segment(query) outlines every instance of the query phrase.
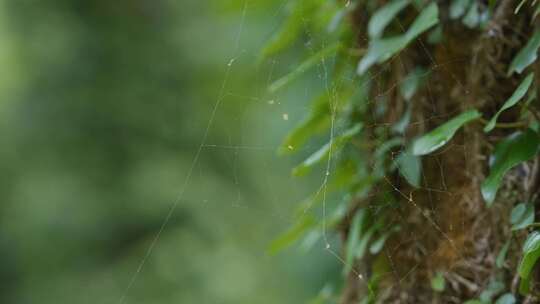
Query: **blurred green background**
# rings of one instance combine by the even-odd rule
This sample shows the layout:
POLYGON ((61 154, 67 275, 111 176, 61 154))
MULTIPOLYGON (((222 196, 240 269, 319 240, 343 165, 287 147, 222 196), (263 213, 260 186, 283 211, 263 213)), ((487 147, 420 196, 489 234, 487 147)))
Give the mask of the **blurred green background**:
POLYGON ((285 1, 107 0, 77 1, 2 0, 0 15, 0 142, 1 194, 0 215, 0 303, 120 303, 208 303, 303 303, 315 295, 341 265, 318 247, 306 254, 292 248, 274 257, 267 254, 268 243, 294 222, 293 211, 301 200, 320 186, 320 179, 294 179, 289 170, 298 159, 276 157, 276 150, 284 135, 302 117, 315 82, 306 79, 277 97, 265 94, 269 81, 289 70, 296 53, 306 49, 301 45, 280 59, 256 64, 261 50, 283 20, 285 1), (150 255, 130 289, 126 291, 155 236, 179 195, 180 200, 150 255), (209 122, 210 128, 191 175, 189 173, 209 122))

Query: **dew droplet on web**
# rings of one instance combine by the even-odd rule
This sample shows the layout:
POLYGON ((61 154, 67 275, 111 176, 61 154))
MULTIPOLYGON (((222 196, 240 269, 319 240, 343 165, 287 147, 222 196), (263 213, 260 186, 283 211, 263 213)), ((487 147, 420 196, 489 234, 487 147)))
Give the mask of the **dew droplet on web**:
POLYGON ((234 63, 235 59, 236 58, 232 58, 228 63, 227 66, 229 66, 229 67, 234 63))
POLYGON ((346 2, 345 7, 349 7, 351 2, 350 0, 346 0, 348 1, 346 2))
POLYGON ((327 243, 326 242, 325 249, 330 249, 330 245, 331 244, 327 243))
POLYGON ((272 105, 276 102, 273 100, 269 100, 268 103, 270 105, 272 105))
POLYGON ((289 118, 288 114, 287 113, 283 113, 282 116, 283 120, 287 121, 289 118))
POLYGON ((363 275, 362 274, 358 274, 358 278, 362 280, 363 280, 363 275))
POLYGON ((289 150, 293 150, 295 148, 291 145, 289 145, 287 147, 289 150))

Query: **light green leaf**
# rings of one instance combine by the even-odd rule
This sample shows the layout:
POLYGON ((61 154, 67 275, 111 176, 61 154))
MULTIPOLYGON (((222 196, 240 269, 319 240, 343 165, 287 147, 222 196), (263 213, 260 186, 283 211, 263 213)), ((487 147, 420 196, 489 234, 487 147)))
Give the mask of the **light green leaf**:
POLYGON ((320 163, 328 158, 331 151, 335 152, 340 149, 351 139, 361 131, 362 125, 359 123, 347 130, 342 134, 334 137, 332 141, 326 144, 317 151, 310 156, 299 165, 293 169, 293 175, 300 176, 305 174, 315 165, 320 163))
POLYGON ((432 2, 429 6, 424 9, 409 28, 405 34, 388 38, 380 39, 376 39, 371 41, 366 55, 361 60, 358 65, 357 73, 361 75, 365 73, 373 64, 384 62, 407 46, 411 41, 415 39, 421 34, 438 23, 438 8, 436 3, 432 2))
POLYGON ((489 283, 485 290, 480 294, 479 298, 482 302, 486 303, 490 303, 495 295, 499 294, 500 293, 504 290, 505 286, 500 276, 496 276, 491 278, 489 283))
POLYGON ((417 188, 421 187, 420 186, 422 165, 421 160, 419 157, 407 151, 405 151, 400 154, 396 160, 397 165, 400 173, 407 181, 411 185, 417 188))
POLYGON ((444 291, 446 284, 446 282, 442 272, 437 272, 435 276, 431 279, 431 286, 433 290, 437 292, 441 292, 444 291))
POLYGON ((399 91, 402 97, 406 100, 410 100, 414 95, 423 82, 427 77, 429 75, 429 71, 424 68, 419 66, 417 67, 406 76, 405 80, 401 83, 399 87, 399 91))
POLYGON ((452 19, 456 19, 462 16, 466 12, 469 7, 470 6, 471 0, 453 0, 451 5, 450 8, 450 18, 452 19))
POLYGON ((505 102, 501 108, 492 118, 484 128, 484 132, 488 132, 492 130, 495 126, 499 115, 504 111, 517 104, 526 94, 529 88, 532 83, 534 77, 534 73, 530 73, 520 84, 509 99, 505 102))
POLYGON ((408 126, 410 122, 411 116, 411 110, 412 106, 408 105, 406 110, 405 111, 405 112, 398 122, 395 123, 392 127, 392 131, 399 134, 403 134, 408 126))
POLYGON ((455 117, 421 137, 415 140, 412 147, 412 151, 414 155, 423 155, 428 154, 436 150, 448 142, 454 135, 457 130, 465 124, 480 117, 480 113, 476 110, 469 110, 455 117))
POLYGON ((524 293, 528 292, 529 282, 531 273, 535 264, 537 260, 540 256, 540 234, 538 231, 534 231, 529 234, 523 246, 523 257, 520 263, 518 268, 518 272, 522 281, 522 285, 520 287, 520 292, 524 293))
POLYGON ((481 188, 481 193, 489 208, 493 202, 500 184, 506 172, 510 169, 518 164, 531 158, 536 154, 540 141, 537 133, 530 129, 523 132, 517 132, 511 135, 499 143, 496 147, 494 153, 490 159, 490 175, 483 181, 481 188))
POLYGON ((330 104, 327 92, 325 92, 319 96, 312 102, 312 106, 308 116, 297 125, 286 137, 278 149, 278 153, 282 155, 295 152, 312 136, 327 129, 330 125, 330 104))
POLYGON ((328 46, 320 50, 308 58, 304 61, 295 69, 289 73, 278 79, 271 84, 268 89, 270 93, 276 92, 290 83, 295 80, 304 73, 321 62, 326 57, 334 55, 340 48, 340 44, 336 43, 328 46))
POLYGON ((370 38, 379 38, 382 34, 387 25, 393 20, 395 16, 409 4, 409 0, 394 0, 385 5, 381 8, 376 11, 372 16, 369 21, 368 28, 368 33, 370 38))
POLYGON ((507 293, 498 298, 498 300, 494 303, 497 304, 515 304, 516 302, 516 300, 513 294, 509 293, 507 293))
POLYGON ((377 239, 373 242, 371 244, 369 249, 370 253, 375 255, 381 251, 386 241, 391 235, 393 233, 400 230, 400 226, 394 226, 393 228, 383 234, 377 239))
POLYGON ((271 242, 269 249, 269 254, 275 254, 281 251, 285 248, 291 245, 296 241, 302 237, 311 227, 315 226, 315 220, 312 216, 306 215, 302 216, 296 224, 286 232, 276 239, 271 242))
POLYGON ((462 20, 465 25, 470 28, 474 28, 477 27, 481 20, 481 17, 479 13, 479 9, 478 5, 476 1, 473 1, 473 2, 463 20, 462 20))
POLYGON ((497 256, 496 260, 496 264, 497 268, 502 268, 506 259, 507 254, 511 243, 511 239, 509 239, 503 246, 497 256))
POLYGON ((357 211, 352 220, 348 236, 346 248, 345 261, 345 267, 344 269, 345 273, 349 273, 352 268, 356 254, 357 249, 360 242, 360 237, 363 228, 364 222, 367 216, 367 213, 365 209, 360 209, 362 210, 357 211))
POLYGON ((509 68, 508 73, 509 77, 514 71, 519 74, 528 66, 534 62, 537 58, 537 52, 540 45, 540 30, 537 30, 533 35, 528 41, 526 45, 519 51, 512 61, 509 68))
POLYGON ((521 203, 512 208, 510 220, 512 225, 512 231, 523 229, 527 227, 534 222, 535 210, 534 205, 530 203, 521 203))
POLYGON ((270 57, 288 48, 294 44, 302 33, 305 25, 305 20, 314 15, 320 4, 319 1, 307 0, 302 0, 296 1, 289 6, 290 10, 290 13, 286 20, 281 27, 265 46, 261 52, 260 60, 270 57))

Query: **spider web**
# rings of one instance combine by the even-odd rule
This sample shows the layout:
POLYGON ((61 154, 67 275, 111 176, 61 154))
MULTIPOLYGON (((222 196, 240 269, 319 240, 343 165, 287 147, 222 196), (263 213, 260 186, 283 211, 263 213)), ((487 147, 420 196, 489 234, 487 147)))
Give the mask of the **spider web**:
MULTIPOLYGON (((270 15, 275 27, 271 32, 262 34, 254 47, 247 44, 256 39, 243 36, 252 25, 250 19, 253 1, 245 0, 238 14, 235 37, 231 42, 232 54, 224 62, 224 74, 215 100, 208 102, 212 105, 198 146, 183 180, 179 182, 178 193, 163 219, 161 226, 148 245, 117 303, 129 303, 129 297, 152 256, 159 246, 160 241, 178 207, 182 203, 195 175, 199 172, 199 179, 205 180, 204 165, 201 161, 202 153, 224 153, 230 156, 227 163, 232 173, 231 183, 236 189, 236 200, 220 207, 241 210, 254 218, 269 218, 276 221, 281 231, 298 220, 290 211, 297 202, 295 196, 302 197, 315 192, 315 197, 321 197, 321 205, 310 204, 305 209, 305 213, 312 212, 320 214, 322 225, 321 232, 322 238, 315 249, 327 254, 336 265, 345 266, 346 262, 342 256, 342 246, 328 227, 327 221, 344 193, 329 194, 329 180, 335 172, 338 155, 333 149, 333 140, 345 131, 338 123, 338 90, 343 83, 358 81, 345 76, 332 80, 333 61, 323 57, 314 69, 306 73, 307 80, 297 80, 285 93, 272 96, 265 90, 272 82, 288 70, 287 65, 293 66, 298 63, 293 60, 274 57, 267 60, 268 70, 254 64, 262 47, 281 23, 288 1, 283 1, 276 6, 270 15), (247 203, 240 187, 246 177, 239 173, 241 166, 254 165, 253 161, 244 161, 248 154, 264 154, 267 160, 259 164, 259 171, 270 171, 276 166, 289 166, 318 148, 320 144, 311 142, 299 150, 300 157, 291 160, 276 157, 275 153, 280 144, 265 134, 265 127, 278 128, 283 136, 295 123, 303 118, 302 113, 308 109, 310 100, 315 95, 310 91, 317 86, 322 88, 330 103, 330 129, 324 141, 330 144, 329 154, 321 169, 305 181, 290 179, 289 172, 279 172, 291 185, 284 194, 267 180, 263 181, 273 199, 267 205, 247 203), (219 116, 226 102, 245 104, 246 110, 239 115, 240 136, 232 136, 228 143, 212 142, 212 133, 216 119, 227 119, 219 116), (236 92, 231 86, 231 79, 243 70, 234 68, 241 62, 252 62, 256 85, 255 94, 251 95, 236 92), (259 137, 245 135, 256 132, 259 137), (287 203, 283 202, 284 197, 291 197, 287 203), (251 115, 263 121, 255 121, 251 115)), ((424 210, 414 201, 414 193, 406 193, 385 176, 383 182, 390 186, 393 194, 418 210, 430 227, 438 231, 441 237, 460 254, 451 237, 447 235, 437 222, 437 211, 435 202, 431 201, 431 210, 424 210)), ((433 73, 443 70, 454 77, 456 84, 463 87, 458 78, 448 71, 447 66, 463 60, 465 58, 456 58, 444 63, 436 62, 420 38, 414 42, 420 45, 431 64, 429 70, 433 73)), ((323 41, 319 47, 313 44, 315 33, 311 32, 308 26, 304 25, 303 30, 306 41, 303 46, 309 54, 315 54, 328 45, 323 41)), ((389 251, 400 248, 384 250, 391 263, 392 271, 389 275, 395 276, 399 285, 418 269, 419 263, 403 274, 396 271, 389 251)), ((444 183, 444 164, 439 162, 443 184, 441 188, 432 187, 425 179, 421 188, 429 193, 438 192, 453 195, 444 183)), ((400 83, 396 82, 377 94, 369 103, 374 103, 398 89, 400 83)), ((352 271, 370 293, 374 292, 368 281, 368 275, 353 267, 352 271)), ((451 143, 445 149, 458 149, 466 157, 466 148, 451 143)), ((363 128, 390 128, 391 124, 374 124, 363 128)), ((371 74, 369 79, 376 84, 381 74, 371 74)), ((388 67, 392 62, 401 60, 399 54, 383 65, 388 67)), ((207 208, 208 201, 203 199, 198 208, 207 208)), ((375 209, 376 215, 381 205, 367 207, 375 209)), ((435 111, 429 119, 440 118, 435 111)), ((348 1, 339 5, 347 7, 352 3, 348 1)), ((410 124, 423 124, 425 121, 414 121, 410 124)), ((431 85, 428 80, 426 84, 429 92, 431 85)), ((265 240, 275 235, 264 235, 265 240)), ((413 242, 421 243, 420 236, 413 242)))

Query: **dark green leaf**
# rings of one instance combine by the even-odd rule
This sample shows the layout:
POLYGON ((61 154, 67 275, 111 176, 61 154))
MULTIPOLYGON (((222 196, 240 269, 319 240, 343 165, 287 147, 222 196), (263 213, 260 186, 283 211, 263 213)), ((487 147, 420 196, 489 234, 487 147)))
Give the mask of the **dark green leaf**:
POLYGON ((412 147, 412 151, 414 155, 423 155, 431 153, 445 144, 452 138, 457 130, 465 124, 480 117, 480 113, 476 110, 469 110, 453 118, 447 122, 419 138, 415 140, 412 147))
POLYGON ((506 172, 510 169, 518 164, 531 158, 536 154, 540 141, 537 133, 530 129, 523 132, 517 132, 511 135, 499 143, 496 147, 493 155, 490 160, 490 175, 482 182, 481 191, 482 195, 488 206, 491 206, 494 200, 500 184, 506 172))
POLYGON ((534 62, 537 58, 537 52, 540 45, 540 30, 537 30, 533 35, 528 41, 526 45, 522 48, 514 58, 511 63, 508 71, 508 75, 511 75, 514 71, 519 74, 528 66, 534 62))
POLYGON ((373 14, 369 21, 368 28, 368 33, 371 38, 379 38, 382 34, 387 25, 393 20, 395 16, 409 4, 409 0, 394 0, 385 5, 373 14))
POLYGON ((504 111, 512 107, 518 103, 526 94, 529 88, 532 83, 534 77, 534 73, 530 73, 520 84, 517 89, 513 92, 512 96, 505 102, 501 108, 492 118, 486 126, 485 125, 484 131, 487 132, 491 131, 495 126, 499 115, 504 111))

